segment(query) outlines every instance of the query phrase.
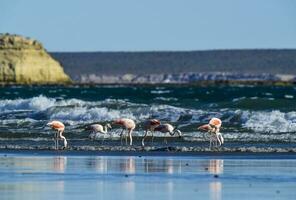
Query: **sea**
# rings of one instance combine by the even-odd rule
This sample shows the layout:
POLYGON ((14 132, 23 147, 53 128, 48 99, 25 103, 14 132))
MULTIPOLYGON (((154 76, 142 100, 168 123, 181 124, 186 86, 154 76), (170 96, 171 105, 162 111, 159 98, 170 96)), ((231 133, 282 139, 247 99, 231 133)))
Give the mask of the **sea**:
POLYGON ((66 125, 64 136, 68 139, 69 149, 88 150, 96 150, 100 148, 122 150, 118 147, 126 145, 120 141, 121 128, 115 125, 107 134, 103 134, 94 141, 89 139, 90 131, 86 129, 90 124, 98 123, 104 125, 118 118, 129 118, 135 120, 137 126, 133 133, 134 139, 133 150, 141 150, 141 139, 144 133, 143 122, 149 119, 157 119, 164 123, 170 123, 182 132, 182 138, 156 132, 154 144, 148 137, 146 142, 147 150, 182 151, 209 151, 209 138, 206 134, 197 130, 198 126, 208 123, 212 117, 219 117, 222 121, 221 132, 226 142, 215 151, 240 151, 289 152, 296 152, 296 86, 222 85, 199 86, 195 85, 84 85, 54 86, 4 86, 0 87, 0 149, 42 149, 53 148, 53 141, 54 131, 45 125, 50 121, 59 120, 66 125), (167 143, 164 142, 163 138, 167 138, 167 143))

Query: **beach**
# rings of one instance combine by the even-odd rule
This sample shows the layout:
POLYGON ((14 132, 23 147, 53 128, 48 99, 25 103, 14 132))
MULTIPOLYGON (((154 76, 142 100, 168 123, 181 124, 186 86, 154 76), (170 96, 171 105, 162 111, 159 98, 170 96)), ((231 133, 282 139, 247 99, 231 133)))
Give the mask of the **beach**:
POLYGON ((56 1, 11 0, 0 2, 1 17, 0 22, 0 200, 144 200, 189 200, 193 199, 226 200, 296 200, 296 39, 295 15, 296 1, 245 1, 241 0, 217 1, 132 1, 56 1))
POLYGON ((296 178, 296 154, 217 154, 213 153, 207 154, 191 154, 153 153, 149 154, 133 153, 124 153, 120 152, 114 153, 65 152, 59 151, 14 151, 0 151, 0 168, 1 174, 0 187, 1 199, 131 199, 211 199, 215 200, 222 199, 293 199, 296 194, 295 188, 296 178))
MULTIPOLYGON (((1 199, 131 199, 210 199, 214 200, 225 199, 293 199, 296 195, 296 159, 295 86, 214 86, 208 87, 188 85, 184 86, 166 86, 162 85, 144 86, 108 85, 84 86, 74 85, 72 86, 14 86, 0 87, 0 130, 0 189, 1 199), (141 143, 144 133, 144 121, 154 118, 160 120, 162 124, 169 123, 182 132, 181 138, 156 131, 152 142, 151 132, 146 139, 144 148, 141 143), (209 148, 209 136, 196 128, 203 124, 207 124, 212 117, 219 117, 222 121, 221 133, 225 141, 222 146, 209 148), (65 124, 64 134, 69 144, 65 150, 54 151, 54 131, 45 125, 51 120, 59 120, 65 124), (125 140, 121 143, 120 137, 121 127, 111 122, 119 118, 131 118, 137 123, 133 134, 133 145, 126 145, 125 140), (100 134, 93 140, 89 139, 90 131, 86 128, 95 123, 105 125, 109 122, 113 127, 105 134, 100 134)), ((59 141, 62 149, 63 141, 59 141)))

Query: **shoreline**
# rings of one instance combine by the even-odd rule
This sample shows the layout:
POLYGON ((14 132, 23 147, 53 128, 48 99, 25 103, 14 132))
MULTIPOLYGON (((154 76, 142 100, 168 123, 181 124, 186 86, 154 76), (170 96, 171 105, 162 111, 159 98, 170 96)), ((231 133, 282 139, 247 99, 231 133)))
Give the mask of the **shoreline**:
POLYGON ((273 153, 267 152, 171 152, 149 151, 151 152, 135 151, 130 152, 126 151, 102 151, 74 150, 70 151, 66 150, 16 150, 9 149, 11 150, 6 150, 0 149, 0 156, 5 157, 13 155, 34 156, 105 156, 124 157, 128 156, 139 157, 145 156, 146 157, 191 157, 202 158, 225 159, 259 159, 257 158, 264 159, 296 159, 296 152, 271 152, 273 153))

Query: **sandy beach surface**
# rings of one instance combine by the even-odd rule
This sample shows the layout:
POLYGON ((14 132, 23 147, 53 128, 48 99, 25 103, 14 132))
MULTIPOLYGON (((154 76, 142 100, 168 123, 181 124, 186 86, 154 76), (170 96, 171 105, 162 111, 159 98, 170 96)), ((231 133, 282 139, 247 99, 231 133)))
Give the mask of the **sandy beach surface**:
POLYGON ((161 153, 143 153, 115 152, 109 153, 97 152, 65 152, 43 151, 26 151, 20 152, 16 151, 0 151, 0 189, 1 199, 111 199, 211 199, 215 200, 224 199, 294 199, 296 195, 296 157, 294 153, 261 154, 239 153, 220 154, 214 153, 187 154, 161 153))

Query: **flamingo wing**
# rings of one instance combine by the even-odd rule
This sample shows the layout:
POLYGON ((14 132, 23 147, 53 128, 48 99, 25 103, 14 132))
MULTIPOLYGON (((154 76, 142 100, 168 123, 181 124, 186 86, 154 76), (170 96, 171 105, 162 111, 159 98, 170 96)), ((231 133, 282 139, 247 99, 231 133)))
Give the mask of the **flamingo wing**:
POLYGON ((201 126, 200 127, 199 125, 198 130, 207 131, 210 129, 209 125, 207 124, 201 126))

